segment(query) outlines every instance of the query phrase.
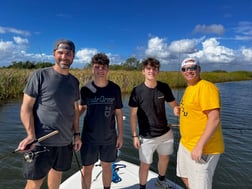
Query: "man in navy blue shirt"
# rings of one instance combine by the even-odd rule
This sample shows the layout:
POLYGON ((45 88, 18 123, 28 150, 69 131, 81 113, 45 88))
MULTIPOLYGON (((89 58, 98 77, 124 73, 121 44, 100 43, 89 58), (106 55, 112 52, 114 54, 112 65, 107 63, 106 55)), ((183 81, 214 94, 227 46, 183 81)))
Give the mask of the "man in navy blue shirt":
POLYGON ((94 164, 100 159, 101 165, 102 166, 103 182, 104 189, 109 189, 111 184, 112 176, 112 172, 111 163, 115 161, 117 157, 117 150, 121 148, 123 143, 123 120, 121 90, 119 86, 113 82, 107 79, 109 68, 109 59, 104 53, 99 53, 94 55, 91 61, 92 67, 92 72, 94 76, 94 80, 90 81, 81 88, 80 95, 81 96, 79 108, 81 114, 86 111, 83 124, 83 128, 81 137, 83 144, 81 151, 81 155, 83 168, 84 177, 83 184, 85 184, 87 189, 90 189, 91 185, 91 177, 94 164))

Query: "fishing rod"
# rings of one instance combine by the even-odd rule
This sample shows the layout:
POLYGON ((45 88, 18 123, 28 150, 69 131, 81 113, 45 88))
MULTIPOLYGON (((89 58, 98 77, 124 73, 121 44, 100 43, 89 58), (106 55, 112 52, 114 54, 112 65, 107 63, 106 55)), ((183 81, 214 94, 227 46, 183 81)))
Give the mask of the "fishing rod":
MULTIPOLYGON (((36 142, 41 142, 47 139, 48 138, 49 138, 57 134, 58 133, 60 132, 57 130, 54 131, 43 136, 39 138, 34 140, 30 143, 28 144, 24 150, 28 150, 31 146, 33 144, 38 143, 36 142)), ((9 156, 18 152, 21 151, 21 150, 17 148, 18 149, 16 149, 13 151, 2 157, 0 157, 0 160, 4 159, 9 156)))
POLYGON ((179 127, 179 124, 175 124, 171 123, 171 124, 166 125, 169 127, 179 127))
POLYGON ((84 189, 87 189, 87 186, 84 175, 82 171, 81 165, 78 159, 77 154, 75 151, 74 149, 74 154, 79 170, 82 177, 82 181, 81 184, 84 189))
MULTIPOLYGON (((59 131, 57 130, 53 131, 52 132, 45 135, 39 138, 32 141, 31 143, 27 144, 24 150, 28 150, 31 146, 32 145, 36 143, 41 142, 47 139, 48 138, 49 138, 59 133, 59 131)), ((17 148, 18 149, 16 149, 13 151, 11 152, 14 153, 21 151, 21 150, 17 148)))

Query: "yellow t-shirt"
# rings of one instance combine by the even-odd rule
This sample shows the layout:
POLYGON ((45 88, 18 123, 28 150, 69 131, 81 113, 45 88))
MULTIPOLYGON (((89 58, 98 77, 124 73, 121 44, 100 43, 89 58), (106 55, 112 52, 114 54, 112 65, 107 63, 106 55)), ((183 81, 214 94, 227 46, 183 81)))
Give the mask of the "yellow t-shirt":
MULTIPOLYGON (((206 126, 207 120, 207 115, 203 113, 203 111, 218 108, 220 108, 220 100, 219 91, 217 87, 213 84, 205 80, 201 80, 195 85, 187 87, 181 101, 180 108, 180 126, 181 142, 190 152, 193 149, 203 133, 206 126)), ((213 135, 205 146, 203 152, 205 154, 219 154, 224 152, 224 144, 221 125, 219 125, 217 129, 213 135)))

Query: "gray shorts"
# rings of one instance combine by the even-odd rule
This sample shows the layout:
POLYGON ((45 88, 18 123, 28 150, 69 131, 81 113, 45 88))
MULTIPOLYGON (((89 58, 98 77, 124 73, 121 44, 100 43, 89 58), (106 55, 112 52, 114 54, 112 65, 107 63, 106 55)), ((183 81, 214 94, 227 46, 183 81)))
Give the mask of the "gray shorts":
POLYGON ((202 160, 199 162, 192 160, 190 151, 188 151, 180 142, 177 157, 177 176, 185 178, 188 178, 189 186, 190 188, 197 189, 212 189, 212 181, 215 169, 219 159, 220 155, 221 154, 211 154, 203 155, 202 160))
POLYGON ((73 152, 73 145, 71 144, 66 146, 60 147, 50 147, 36 146, 32 151, 32 153, 26 154, 26 158, 28 155, 30 156, 32 161, 28 162, 24 161, 24 165, 23 170, 24 178, 28 180, 36 180, 44 178, 48 173, 51 168, 52 168, 57 171, 66 171, 70 169, 71 168, 73 152))
POLYGON ((168 132, 161 136, 152 138, 146 138, 140 137, 141 146, 139 150, 139 157, 140 161, 145 163, 150 164, 153 162, 153 155, 156 150, 159 155, 171 155, 173 152, 173 142, 174 144, 173 132, 171 128, 168 132))
POLYGON ((81 149, 81 153, 82 165, 86 166, 91 165, 98 161, 99 159, 104 162, 113 162, 116 160, 117 156, 117 149, 115 145, 116 144, 106 145, 87 144, 83 144, 81 149))

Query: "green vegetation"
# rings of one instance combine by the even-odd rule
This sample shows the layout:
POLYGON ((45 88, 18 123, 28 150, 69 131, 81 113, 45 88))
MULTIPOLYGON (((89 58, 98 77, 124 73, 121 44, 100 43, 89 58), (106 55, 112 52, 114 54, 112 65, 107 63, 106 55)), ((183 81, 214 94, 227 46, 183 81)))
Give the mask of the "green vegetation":
MULTIPOLYGON (((0 102, 10 99, 19 98, 22 94, 23 89, 30 74, 34 69, 19 69, 9 68, 11 69, 4 68, 0 68, 0 102)), ((109 79, 116 83, 120 86, 123 93, 130 93, 133 87, 139 84, 143 81, 143 77, 140 70, 110 70, 109 79)), ((216 71, 214 72, 204 72, 200 74, 202 78, 215 83, 218 82, 238 81, 245 80, 252 80, 252 72, 244 71, 227 72, 223 71, 216 71)), ((187 86, 180 72, 169 72, 161 71, 159 75, 159 80, 167 83, 173 88, 181 88, 187 86)), ((82 86, 88 81, 92 79, 90 68, 84 69, 72 69, 70 72, 78 78, 80 82, 80 86, 82 86)))
POLYGON ((52 66, 53 64, 49 62, 39 62, 37 63, 28 61, 24 62, 21 61, 17 62, 13 61, 11 65, 6 68, 10 68, 23 69, 35 69, 47 67, 52 66))
POLYGON ((24 86, 31 71, 32 70, 24 69, 10 69, 2 68, 4 69, 0 69, 0 102, 9 99, 11 99, 19 97, 22 93, 24 86))
MULTIPOLYGON (((12 62, 12 64, 6 68, 0 68, 0 102, 11 99, 19 98, 22 94, 23 89, 30 74, 33 70, 50 66, 54 64, 47 62, 39 62, 37 63, 28 61, 24 62, 12 62)), ((121 87, 122 93, 130 93, 133 87, 141 83, 144 79, 141 72, 141 66, 140 61, 133 57, 126 59, 125 62, 118 65, 110 65, 109 79, 115 82, 121 87)), ((211 81, 215 83, 220 82, 236 81, 247 80, 252 80, 252 72, 244 71, 227 72, 222 70, 216 70, 211 72, 205 72, 201 73, 201 77, 206 80, 211 81)), ((171 88, 182 88, 186 86, 185 81, 180 72, 170 71, 160 71, 158 80, 168 83, 171 88)), ((79 79, 80 83, 80 87, 84 85, 88 81, 92 79, 90 68, 90 63, 83 69, 72 69, 71 72, 74 75, 79 79)))

